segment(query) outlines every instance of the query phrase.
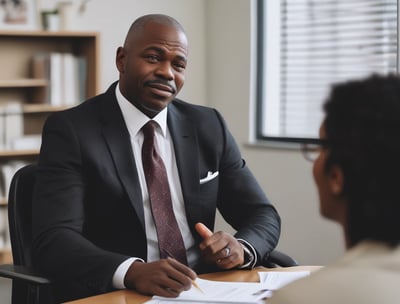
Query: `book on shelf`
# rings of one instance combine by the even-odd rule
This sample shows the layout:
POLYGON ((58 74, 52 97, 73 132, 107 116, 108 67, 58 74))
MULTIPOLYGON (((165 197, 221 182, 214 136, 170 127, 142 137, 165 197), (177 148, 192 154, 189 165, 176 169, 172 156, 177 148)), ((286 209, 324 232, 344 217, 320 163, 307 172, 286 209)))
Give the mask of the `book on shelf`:
POLYGON ((22 104, 18 102, 13 102, 11 101, 4 104, 4 137, 3 146, 7 149, 12 149, 12 144, 14 140, 23 136, 24 132, 24 126, 23 113, 22 104))
POLYGON ((32 78, 43 78, 48 80, 48 85, 41 96, 39 102, 44 102, 56 106, 77 104, 85 99, 86 95, 86 58, 81 56, 77 56, 70 53, 48 52, 50 53, 37 53, 33 55, 32 62, 32 78))
MULTIPOLYGON (((1 184, 0 187, 3 193, 3 197, 7 198, 9 193, 12 178, 17 171, 24 166, 28 164, 27 162, 19 160, 15 160, 13 161, 9 161, 0 165, 0 180, 1 184)), ((0 232, 3 245, 0 248, 11 248, 9 232, 8 217, 7 211, 0 220, 0 232)), ((0 208, 0 210, 7 210, 7 208, 0 208)), ((2 215, 0 213, 0 218, 2 215)))
POLYGON ((50 82, 49 80, 50 87, 50 91, 49 104, 56 106, 61 106, 64 102, 63 89, 64 91, 63 66, 63 54, 56 52, 51 52, 49 61, 50 73, 50 82))
MULTIPOLYGON (((5 183, 6 183, 4 175, 2 171, 3 170, 0 170, 0 200, 5 200, 7 196, 6 190, 6 186, 5 183)), ((2 206, 0 204, 0 210, 2 206)), ((0 168, 1 169, 1 167, 0 168)))
POLYGON ((41 145, 41 134, 31 134, 27 135, 24 135, 16 138, 12 141, 11 145, 11 149, 14 150, 39 150, 41 145))
MULTIPOLYGON (((28 164, 29 163, 24 161, 18 160, 9 161, 0 165, 0 186, 2 194, 2 197, 7 197, 10 190, 11 181, 14 175, 19 169, 28 164)), ((3 211, 3 213, 0 212, 0 248, 11 248, 10 240, 10 236, 8 222, 8 215, 7 208, 0 208, 0 211, 3 211)))
POLYGON ((5 105, 1 104, 0 105, 0 150, 2 150, 6 148, 5 141, 5 134, 6 130, 5 119, 5 105))
POLYGON ((76 59, 77 72, 78 76, 77 78, 78 82, 78 104, 86 99, 86 94, 87 74, 87 61, 85 57, 81 56, 77 56, 76 59))
POLYGON ((0 180, 1 180, 2 184, 1 186, 3 190, 4 196, 5 197, 7 197, 9 192, 11 182, 12 178, 17 171, 24 166, 28 164, 27 162, 19 160, 12 160, 14 161, 9 161, 0 165, 0 173, 2 177, 0 180))
POLYGON ((39 52, 34 54, 32 58, 31 69, 31 74, 34 79, 47 79, 47 85, 41 90, 41 94, 36 95, 35 100, 32 100, 33 103, 49 103, 50 99, 50 90, 51 84, 49 83, 50 79, 50 66, 49 57, 48 53, 39 52))
POLYGON ((0 249, 10 249, 11 247, 10 234, 9 229, 8 212, 7 208, 0 208, 0 249))
POLYGON ((77 76, 79 71, 77 71, 78 67, 76 63, 76 58, 70 53, 66 53, 62 56, 63 82, 64 86, 63 87, 63 103, 67 105, 73 105, 78 103, 79 99, 79 80, 77 76))
POLYGON ((7 209, 5 208, 0 208, 0 249, 4 248, 6 244, 7 223, 6 219, 7 215, 7 209))
POLYGON ((41 134, 30 134, 28 135, 24 134, 24 130, 23 107, 21 103, 17 102, 8 102, 0 105, 0 150, 36 150, 40 149, 41 141, 41 134))

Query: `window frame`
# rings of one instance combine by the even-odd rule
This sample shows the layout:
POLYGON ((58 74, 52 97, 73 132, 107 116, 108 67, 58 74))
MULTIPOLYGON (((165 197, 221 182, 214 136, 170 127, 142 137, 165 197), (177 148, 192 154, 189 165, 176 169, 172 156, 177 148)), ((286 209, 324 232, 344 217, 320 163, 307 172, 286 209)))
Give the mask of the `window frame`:
MULTIPOLYGON (((255 49, 253 53, 255 60, 253 58, 253 74, 255 78, 252 90, 253 90, 253 109, 251 113, 250 121, 253 121, 251 128, 252 132, 251 140, 253 144, 261 145, 270 147, 287 148, 300 148, 303 143, 314 143, 318 142, 318 137, 301 137, 279 136, 267 136, 263 134, 264 108, 265 91, 263 87, 265 82, 266 75, 265 70, 265 54, 267 50, 264 42, 265 32, 265 2, 270 0, 254 0, 253 5, 253 28, 256 32, 252 35, 254 40, 252 45, 255 49)), ((400 68, 400 46, 400 33, 399 0, 397 2, 397 74, 399 74, 400 68)), ((279 0, 271 0, 274 1, 281 1, 279 0)))

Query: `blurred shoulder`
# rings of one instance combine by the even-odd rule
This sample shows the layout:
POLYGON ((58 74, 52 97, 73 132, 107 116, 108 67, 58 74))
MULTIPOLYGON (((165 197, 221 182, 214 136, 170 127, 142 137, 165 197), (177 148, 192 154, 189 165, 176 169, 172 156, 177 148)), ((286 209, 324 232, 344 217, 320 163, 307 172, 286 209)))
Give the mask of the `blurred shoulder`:
POLYGON ((197 119, 210 121, 215 120, 221 122, 223 121, 222 115, 220 113, 217 109, 207 106, 190 103, 181 99, 175 99, 169 106, 168 110, 174 115, 179 115, 179 116, 191 119, 197 119))

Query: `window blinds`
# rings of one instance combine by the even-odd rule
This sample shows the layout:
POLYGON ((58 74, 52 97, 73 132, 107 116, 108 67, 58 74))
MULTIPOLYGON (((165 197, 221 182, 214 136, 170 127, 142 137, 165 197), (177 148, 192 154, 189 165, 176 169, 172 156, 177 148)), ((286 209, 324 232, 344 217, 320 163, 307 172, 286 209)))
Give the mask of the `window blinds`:
POLYGON ((365 77, 373 73, 387 74, 397 72, 398 39, 397 28, 397 0, 281 0, 265 0, 276 2, 272 6, 264 5, 262 17, 272 19, 273 10, 278 10, 279 18, 274 24, 267 20, 261 21, 263 37, 277 35, 274 43, 264 41, 264 53, 268 54, 271 47, 279 47, 278 58, 264 60, 264 72, 279 71, 278 79, 273 80, 275 88, 268 83, 274 76, 264 77, 263 87, 280 93, 263 94, 261 137, 274 137, 290 141, 318 137, 318 130, 323 117, 322 104, 328 95, 332 83, 365 77))

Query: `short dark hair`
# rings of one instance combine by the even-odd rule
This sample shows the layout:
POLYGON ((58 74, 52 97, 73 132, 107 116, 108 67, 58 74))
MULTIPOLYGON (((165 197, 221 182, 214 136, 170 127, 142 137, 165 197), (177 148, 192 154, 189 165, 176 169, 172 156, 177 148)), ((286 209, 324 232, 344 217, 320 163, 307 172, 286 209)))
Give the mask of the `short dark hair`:
POLYGON ((350 241, 353 245, 362 240, 367 239, 379 240, 392 244, 400 243, 400 79, 395 75, 382 76, 373 75, 367 78, 334 85, 330 95, 324 105, 325 117, 324 125, 329 148, 329 152, 326 164, 327 169, 335 163, 342 168, 344 175, 344 189, 343 194, 348 202, 348 230, 350 241))

